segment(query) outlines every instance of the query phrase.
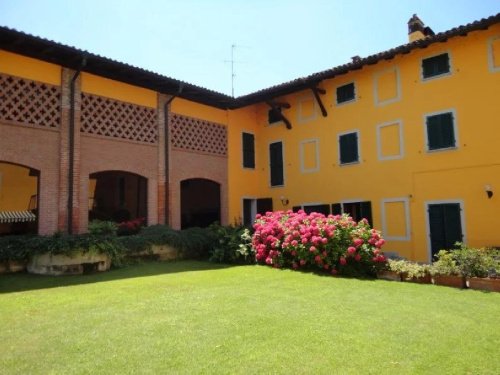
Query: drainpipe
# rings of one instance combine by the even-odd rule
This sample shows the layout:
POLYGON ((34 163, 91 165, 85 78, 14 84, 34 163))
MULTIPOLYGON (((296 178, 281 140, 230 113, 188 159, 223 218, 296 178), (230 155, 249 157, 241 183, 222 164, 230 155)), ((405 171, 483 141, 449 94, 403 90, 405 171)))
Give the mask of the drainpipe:
POLYGON ((75 112, 75 84, 77 79, 80 74, 82 69, 85 67, 87 60, 86 56, 83 56, 82 60, 79 67, 74 74, 70 82, 70 107, 69 130, 69 162, 68 185, 68 200, 67 204, 68 212, 67 223, 68 233, 71 234, 73 233, 73 201, 74 189, 73 185, 74 171, 74 154, 75 112))
POLYGON ((177 93, 172 96, 165 102, 164 107, 164 116, 165 120, 164 124, 165 144, 165 201, 164 205, 165 213, 165 225, 169 225, 169 172, 169 125, 168 127, 169 119, 169 114, 168 107, 177 96, 180 95, 183 89, 183 83, 180 83, 177 93))

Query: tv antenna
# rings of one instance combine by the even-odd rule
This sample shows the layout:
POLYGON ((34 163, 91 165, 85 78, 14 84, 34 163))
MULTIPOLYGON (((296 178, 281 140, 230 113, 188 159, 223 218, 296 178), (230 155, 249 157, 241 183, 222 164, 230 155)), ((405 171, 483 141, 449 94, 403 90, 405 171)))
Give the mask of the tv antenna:
POLYGON ((236 75, 234 67, 234 64, 240 62, 234 60, 235 50, 237 46, 236 44, 232 44, 231 47, 231 59, 229 60, 224 60, 225 63, 230 63, 231 65, 231 94, 233 98, 234 96, 234 82, 236 75))

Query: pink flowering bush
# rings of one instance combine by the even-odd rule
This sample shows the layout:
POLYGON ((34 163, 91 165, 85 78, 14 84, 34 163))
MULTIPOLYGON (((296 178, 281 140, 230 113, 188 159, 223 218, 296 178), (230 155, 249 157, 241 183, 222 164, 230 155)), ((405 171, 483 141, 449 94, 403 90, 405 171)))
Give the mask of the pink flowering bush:
POLYGON ((349 215, 325 215, 318 213, 307 214, 302 210, 297 213, 290 211, 267 212, 265 216, 257 215, 254 226, 255 232, 252 238, 252 245, 255 251, 257 262, 279 268, 308 269, 321 269, 334 275, 338 274, 351 275, 372 275, 385 266, 386 259, 381 250, 385 242, 381 237, 379 231, 371 229, 366 219, 356 222, 349 215))

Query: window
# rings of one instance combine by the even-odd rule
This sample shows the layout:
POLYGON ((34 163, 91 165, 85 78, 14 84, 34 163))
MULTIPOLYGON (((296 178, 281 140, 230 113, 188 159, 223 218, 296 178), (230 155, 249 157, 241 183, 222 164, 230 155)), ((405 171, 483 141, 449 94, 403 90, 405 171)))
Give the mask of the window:
POLYGON ((448 53, 444 53, 439 55, 427 58, 422 60, 422 77, 425 79, 435 77, 449 73, 450 73, 450 66, 449 57, 448 53))
POLYGON ((352 132, 348 133, 339 135, 339 162, 342 166, 342 164, 348 164, 355 163, 359 162, 358 141, 358 132, 352 132))
POLYGON ((282 142, 274 142, 269 145, 270 174, 270 182, 271 186, 283 186, 284 184, 283 156, 283 146, 282 142))
POLYGON ((250 227, 254 224, 256 214, 265 215, 269 211, 273 212, 273 203, 272 198, 262 198, 258 199, 248 198, 243 198, 243 225, 250 227))
POLYGON ((435 150, 452 148, 456 147, 454 123, 454 117, 452 112, 443 113, 426 116, 427 149, 430 151, 435 150))
POLYGON ((243 168, 250 168, 255 169, 255 139, 254 134, 247 133, 243 132, 242 135, 242 141, 243 163, 243 168))
POLYGON ((332 204, 332 215, 339 215, 345 213, 352 217, 355 221, 359 221, 364 218, 368 220, 370 226, 373 226, 372 216, 371 201, 365 201, 361 202, 354 202, 336 203, 332 204))
POLYGON ((308 214, 312 213, 313 212, 324 214, 325 216, 330 214, 330 205, 328 204, 306 204, 304 205, 299 206, 295 206, 291 209, 295 212, 296 212, 302 209, 308 214))
POLYGON ((277 107, 269 109, 268 114, 268 124, 271 124, 276 123, 282 121, 282 116, 281 118, 282 111, 281 107, 277 107))
POLYGON ((355 100, 355 89, 354 82, 351 83, 337 87, 336 92, 337 104, 345 103, 351 101, 355 100))

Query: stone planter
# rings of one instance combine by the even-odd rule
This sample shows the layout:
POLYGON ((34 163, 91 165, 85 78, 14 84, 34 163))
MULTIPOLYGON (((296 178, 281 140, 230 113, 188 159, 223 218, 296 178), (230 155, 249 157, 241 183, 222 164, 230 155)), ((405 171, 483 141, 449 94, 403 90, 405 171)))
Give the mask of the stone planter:
POLYGON ((154 258, 161 261, 175 260, 179 259, 179 251, 175 248, 171 246, 167 245, 152 245, 150 252, 146 250, 129 255, 130 257, 135 258, 154 258))
POLYGON ((500 278, 478 278, 472 277, 474 278, 468 278, 467 281, 467 286, 471 289, 487 291, 500 292, 500 278))
POLYGON ((108 271, 112 262, 108 254, 93 254, 86 252, 75 252, 72 256, 62 255, 55 255, 48 253, 41 254, 33 256, 28 265, 28 273, 50 275, 77 275, 85 273, 108 271))
POLYGON ((432 280, 433 284, 437 285, 444 286, 459 288, 466 288, 465 278, 463 276, 445 275, 433 275, 432 280))
POLYGON ((26 270, 26 262, 23 261, 9 260, 7 263, 8 268, 9 272, 13 273, 20 272, 26 270))
POLYGON ((401 275, 398 273, 394 271, 391 271, 387 270, 385 271, 381 271, 377 273, 377 278, 385 280, 394 281, 401 281, 401 275))

